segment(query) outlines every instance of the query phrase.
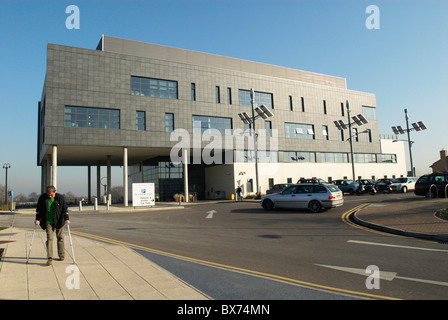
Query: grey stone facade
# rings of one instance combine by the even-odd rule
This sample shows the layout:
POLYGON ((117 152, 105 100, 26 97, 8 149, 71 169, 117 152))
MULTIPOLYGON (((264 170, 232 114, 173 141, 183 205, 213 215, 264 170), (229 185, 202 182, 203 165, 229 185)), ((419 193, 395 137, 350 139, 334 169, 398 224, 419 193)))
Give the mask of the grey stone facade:
MULTIPOLYGON (((376 108, 375 94, 348 90, 345 79, 326 75, 238 59, 105 36, 101 40, 96 50, 48 44, 46 77, 39 109, 38 144, 38 165, 45 167, 43 171, 48 173, 53 146, 57 146, 57 164, 84 166, 106 165, 109 158, 110 165, 123 165, 123 148, 127 148, 128 164, 132 165, 157 156, 168 156, 176 142, 170 141, 170 132, 165 131, 165 112, 174 114, 175 129, 182 128, 192 132, 192 115, 232 118, 232 129, 245 129, 237 113, 244 111, 250 113, 250 107, 239 105, 239 89, 271 93, 273 97, 273 107, 272 128, 278 130, 278 150, 284 151, 341 152, 349 152, 348 142, 338 140, 338 131, 332 121, 347 120, 346 101, 350 101, 351 115, 361 114, 363 106, 376 108), (111 129, 64 126, 65 106, 116 109, 120 110, 120 129, 111 129), (174 99, 131 95, 131 76, 177 81, 178 98, 174 99), (285 138, 285 122, 314 124, 315 137, 311 140, 285 138), (136 111, 146 111, 146 131, 136 130, 136 111), (324 139, 322 126, 328 126, 329 140, 324 139), (192 82, 196 89, 196 100, 192 102, 191 91, 192 82), (220 87, 221 103, 216 102, 216 86, 220 87), (232 104, 228 103, 228 87, 232 94, 232 104), (294 106, 291 111, 290 98, 294 106), (306 109, 302 111, 302 100, 306 109), (326 114, 323 106, 325 100, 326 114)), ((355 145, 355 153, 381 154, 381 147, 377 121, 370 119, 368 124, 358 130, 371 130, 371 142, 366 135, 361 134, 355 145)), ((261 119, 257 121, 257 128, 265 127, 261 119)))

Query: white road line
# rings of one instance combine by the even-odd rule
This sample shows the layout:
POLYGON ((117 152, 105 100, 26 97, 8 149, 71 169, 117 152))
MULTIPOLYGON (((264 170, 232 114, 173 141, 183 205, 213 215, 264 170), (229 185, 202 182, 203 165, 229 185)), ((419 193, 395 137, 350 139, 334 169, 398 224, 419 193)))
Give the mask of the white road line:
POLYGON ((369 242, 354 240, 349 240, 346 242, 351 243, 353 243, 369 245, 382 246, 388 247, 392 247, 408 249, 419 250, 426 251, 443 252, 448 253, 448 250, 436 249, 426 248, 416 247, 406 246, 387 244, 381 243, 369 242))
MULTIPOLYGON (((383 280, 391 281, 395 279, 407 280, 408 281, 418 282, 437 285, 444 286, 448 286, 448 282, 445 282, 430 280, 414 278, 398 276, 396 272, 380 271, 379 278, 383 280)), ((346 267, 326 265, 319 264, 315 264, 315 265, 323 267, 356 274, 360 275, 369 276, 365 269, 352 268, 346 267)))

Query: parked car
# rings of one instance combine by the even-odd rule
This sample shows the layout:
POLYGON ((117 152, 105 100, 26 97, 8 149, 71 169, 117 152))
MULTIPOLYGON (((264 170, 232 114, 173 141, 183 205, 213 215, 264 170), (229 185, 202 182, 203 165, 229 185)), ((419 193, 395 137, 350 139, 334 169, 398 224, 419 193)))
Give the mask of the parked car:
POLYGON ((282 184, 276 184, 270 189, 266 191, 266 194, 271 194, 278 193, 282 191, 286 188, 294 184, 290 183, 284 183, 282 184))
POLYGON ((418 179, 415 177, 404 177, 400 178, 396 178, 392 184, 390 186, 392 189, 392 191, 402 192, 405 193, 409 190, 414 190, 415 188, 415 183, 418 179))
POLYGON ((307 183, 316 184, 328 184, 328 182, 322 179, 318 178, 314 178, 306 179, 302 178, 297 181, 297 184, 307 183))
POLYGON ((344 193, 350 193, 351 195, 355 194, 356 191, 358 187, 358 183, 353 180, 347 179, 340 179, 338 180, 334 180, 333 183, 334 184, 344 193))
POLYGON ((366 185, 375 185, 376 183, 376 181, 372 179, 361 179, 357 181, 359 184, 366 185))
POLYGON ((390 179, 387 178, 383 179, 378 179, 376 182, 376 188, 378 192, 389 193, 392 191, 391 186, 391 185, 394 181, 394 179, 390 179))
POLYGON ((414 192, 416 195, 420 195, 429 197, 433 198, 434 197, 446 197, 446 192, 448 192, 447 188, 448 180, 448 172, 438 172, 434 173, 421 176, 416 182, 414 192))
POLYGON ((323 208, 328 209, 343 205, 344 201, 342 192, 337 186, 329 184, 314 184, 305 183, 289 186, 280 193, 268 195, 261 199, 261 206, 266 210, 270 210, 274 208, 286 208, 309 209, 311 212, 316 213, 320 212, 323 208))

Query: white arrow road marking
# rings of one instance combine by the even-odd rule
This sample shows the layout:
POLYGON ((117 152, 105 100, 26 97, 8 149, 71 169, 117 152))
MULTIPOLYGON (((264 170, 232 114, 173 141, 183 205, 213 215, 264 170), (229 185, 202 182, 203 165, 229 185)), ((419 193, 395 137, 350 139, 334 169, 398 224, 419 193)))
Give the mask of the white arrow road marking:
POLYGON ((428 251, 443 252, 447 253, 448 251, 448 250, 436 249, 427 248, 417 247, 405 246, 388 244, 371 242, 367 242, 355 240, 350 240, 346 241, 349 243, 353 243, 371 245, 380 246, 393 247, 418 250, 428 251))
MULTIPOLYGON (((397 279, 405 280, 424 283, 439 285, 444 286, 448 286, 448 282, 444 282, 429 280, 421 279, 406 277, 397 276, 397 273, 395 272, 380 271, 380 279, 390 281, 397 279)), ((365 269, 361 269, 345 267, 326 265, 318 264, 314 264, 316 265, 337 270, 357 274, 359 275, 370 276, 370 274, 365 272, 365 269)))
MULTIPOLYGON (((365 276, 367 277, 371 275, 370 273, 366 273, 366 270, 364 269, 353 268, 336 266, 318 264, 314 264, 316 265, 341 271, 348 272, 365 276)), ((394 272, 388 272, 380 271, 380 279, 384 280, 391 281, 396 277, 396 273, 394 272)))
POLYGON ((211 219, 213 218, 213 214, 218 212, 214 210, 211 210, 207 212, 208 214, 206 217, 206 219, 211 219))

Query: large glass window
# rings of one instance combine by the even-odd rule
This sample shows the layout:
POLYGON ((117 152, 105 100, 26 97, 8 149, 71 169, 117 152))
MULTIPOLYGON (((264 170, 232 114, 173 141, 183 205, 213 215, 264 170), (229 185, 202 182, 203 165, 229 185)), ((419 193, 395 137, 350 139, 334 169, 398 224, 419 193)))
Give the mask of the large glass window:
POLYGON ((366 119, 371 120, 376 120, 376 111, 374 107, 364 106, 362 106, 362 114, 366 119))
MULTIPOLYGON (((271 93, 267 93, 259 92, 255 91, 254 104, 255 106, 264 105, 268 108, 274 109, 273 100, 273 96, 271 93)), ((239 105, 242 106, 251 106, 251 103, 250 90, 245 90, 239 89, 239 105)))
POLYGON ((142 77, 131 76, 131 94, 134 95, 155 97, 173 99, 178 99, 178 85, 176 81, 163 80, 159 79, 146 78, 142 77))
POLYGON ((355 162, 364 163, 377 163, 376 154, 364 154, 360 153, 358 154, 354 154, 355 162))
POLYGON ((90 107, 65 106, 64 123, 64 127, 84 127, 95 128, 116 129, 120 129, 120 110, 115 109, 94 108, 90 107))
POLYGON ((381 162, 384 163, 396 163, 397 161, 396 154, 381 154, 381 162))
POLYGON ((289 123, 285 122, 285 136, 286 138, 307 139, 315 139, 314 129, 314 125, 309 124, 289 123))
POLYGON ((349 162, 349 158, 347 153, 327 153, 323 152, 319 155, 321 155, 321 162, 330 162, 343 163, 347 163, 349 162))
POLYGON ((193 123, 193 132, 196 133, 200 132, 201 133, 208 129, 215 129, 220 130, 221 134, 225 134, 226 129, 232 130, 232 119, 230 118, 217 117, 203 116, 193 115, 192 119, 193 123))
POLYGON ((283 162, 316 162, 316 156, 315 152, 304 152, 288 151, 284 151, 283 154, 283 162))

